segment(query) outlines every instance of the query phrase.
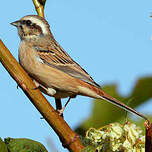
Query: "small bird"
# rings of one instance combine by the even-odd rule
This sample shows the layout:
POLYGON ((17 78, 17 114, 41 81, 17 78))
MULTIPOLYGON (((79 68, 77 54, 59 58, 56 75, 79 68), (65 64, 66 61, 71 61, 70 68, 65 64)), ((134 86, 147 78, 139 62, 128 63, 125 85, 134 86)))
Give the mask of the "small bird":
MULTIPOLYGON (((112 103, 120 107, 141 117, 146 120, 148 119, 145 116, 131 108, 127 106, 123 103, 104 92, 100 87, 84 69, 69 56, 59 44, 58 44, 50 30, 50 27, 47 21, 43 18, 39 16, 35 15, 29 15, 25 16, 19 20, 12 23, 11 24, 17 27, 18 31, 21 41, 19 49, 19 62, 20 64, 33 80, 37 87, 39 87, 41 91, 48 95, 53 97, 56 99, 60 99, 64 98, 69 97, 67 104, 70 100, 78 95, 86 96, 97 99, 102 99, 112 103)), ((61 115, 65 107, 60 111, 61 115)))

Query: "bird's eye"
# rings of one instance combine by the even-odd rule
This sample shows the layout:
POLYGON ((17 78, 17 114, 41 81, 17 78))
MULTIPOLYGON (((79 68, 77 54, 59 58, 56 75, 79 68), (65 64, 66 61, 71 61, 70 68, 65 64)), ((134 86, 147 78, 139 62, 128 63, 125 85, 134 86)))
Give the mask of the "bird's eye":
POLYGON ((31 21, 30 20, 26 20, 26 25, 29 25, 27 26, 31 25, 31 21))

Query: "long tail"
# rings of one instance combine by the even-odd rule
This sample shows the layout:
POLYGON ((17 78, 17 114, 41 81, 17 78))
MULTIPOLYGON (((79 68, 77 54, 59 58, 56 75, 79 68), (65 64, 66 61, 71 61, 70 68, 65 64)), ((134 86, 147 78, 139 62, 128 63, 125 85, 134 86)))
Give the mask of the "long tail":
POLYGON ((123 109, 134 114, 135 114, 144 119, 147 120, 147 119, 144 115, 129 107, 123 103, 113 97, 106 93, 102 90, 99 88, 92 86, 88 85, 90 86, 87 85, 87 87, 79 87, 79 89, 81 93, 81 95, 88 96, 93 97, 91 98, 101 99, 105 100, 123 109))
POLYGON ((127 111, 137 115, 142 118, 146 120, 148 119, 144 116, 144 115, 140 113, 128 106, 116 99, 106 93, 101 90, 104 95, 99 98, 99 99, 103 99, 121 108, 122 108, 127 111))

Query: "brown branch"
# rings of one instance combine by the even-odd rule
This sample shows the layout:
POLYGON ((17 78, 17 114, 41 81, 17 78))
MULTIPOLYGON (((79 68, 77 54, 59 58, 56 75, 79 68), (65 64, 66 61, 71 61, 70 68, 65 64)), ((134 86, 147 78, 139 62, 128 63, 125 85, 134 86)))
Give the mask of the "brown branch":
POLYGON ((39 90, 40 89, 33 89, 36 88, 36 87, 32 80, 15 59, 0 39, 0 60, 3 65, 8 72, 11 76, 18 84, 22 89, 27 96, 44 118, 54 130, 57 134, 62 142, 63 146, 69 149, 70 151, 75 152, 80 152, 83 147, 81 143, 80 139, 76 133, 72 131, 70 127, 68 125, 63 119, 62 117, 58 115, 58 114, 46 99, 41 93, 39 90))
POLYGON ((152 150, 152 125, 150 121, 148 119, 147 122, 146 120, 144 124, 145 126, 146 131, 145 142, 145 152, 151 152, 152 150))

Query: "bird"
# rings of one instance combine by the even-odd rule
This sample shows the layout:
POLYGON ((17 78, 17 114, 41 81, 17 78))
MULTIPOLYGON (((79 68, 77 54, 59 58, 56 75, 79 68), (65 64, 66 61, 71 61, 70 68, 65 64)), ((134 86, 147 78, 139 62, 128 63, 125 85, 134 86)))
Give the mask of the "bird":
POLYGON ((71 98, 74 98, 78 95, 92 97, 90 98, 105 100, 125 110, 137 115, 146 120, 148 119, 142 114, 133 109, 122 102, 116 99, 102 90, 100 86, 93 79, 80 65, 71 58, 68 54, 59 44, 55 39, 50 29, 50 26, 46 20, 46 19, 37 15, 27 15, 16 21, 11 23, 12 25, 16 26, 18 30, 18 34, 21 40, 19 48, 19 53, 18 55, 20 64, 23 68, 29 75, 38 88, 44 93, 58 100, 69 97, 69 99, 64 108, 60 109, 60 114, 62 114, 67 104, 71 98))

